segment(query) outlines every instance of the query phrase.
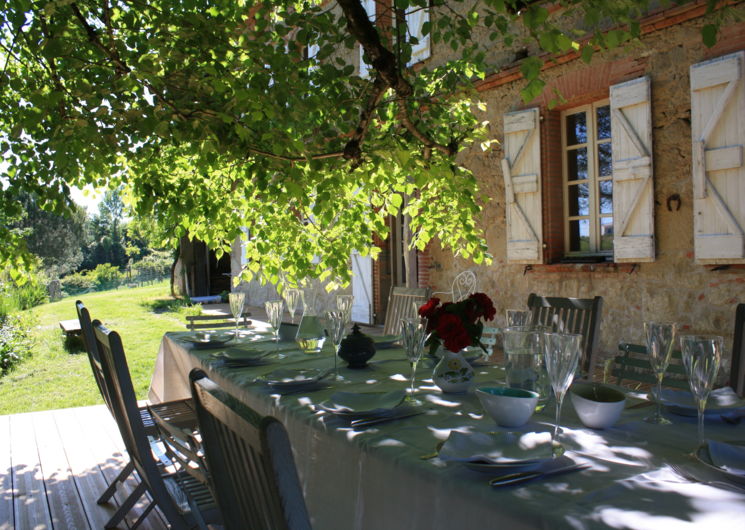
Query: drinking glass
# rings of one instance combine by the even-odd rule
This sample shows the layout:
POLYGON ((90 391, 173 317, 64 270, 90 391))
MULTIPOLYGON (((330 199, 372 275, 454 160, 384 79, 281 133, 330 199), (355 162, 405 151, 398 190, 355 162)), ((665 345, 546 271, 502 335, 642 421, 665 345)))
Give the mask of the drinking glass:
POLYGON ((404 400, 408 403, 414 405, 420 405, 421 401, 414 398, 415 386, 415 378, 417 365, 421 358, 424 348, 425 343, 429 335, 427 331, 427 318, 409 317, 401 319, 401 326, 402 340, 407 358, 411 366, 411 376, 410 391, 404 400))
POLYGON ((671 421, 663 417, 661 411, 661 397, 662 381, 670 359, 677 328, 677 324, 668 322, 653 322, 649 321, 644 323, 644 328, 646 339, 646 345, 650 363, 657 380, 656 392, 657 392, 655 414, 644 419, 647 423, 659 424, 664 425, 671 424, 671 421))
POLYGON ((351 323, 351 316, 354 296, 349 294, 341 294, 336 296, 336 304, 338 310, 344 313, 345 325, 351 323))
POLYGON ((229 304, 231 313, 235 320, 235 336, 237 339, 239 332, 239 326, 241 318, 243 314, 245 302, 245 293, 241 292, 234 292, 229 294, 229 304))
POLYGON ((279 348, 279 330, 281 325, 283 309, 283 300, 271 300, 265 302, 265 308, 268 320, 274 333, 275 343, 275 348, 279 348))
POLYGON ((700 447, 705 443, 704 432, 704 414, 707 400, 717 374, 721 361, 723 338, 719 336, 691 335, 685 335, 680 337, 683 362, 687 373, 692 394, 697 404, 698 414, 698 443, 700 447))
POLYGON ((346 313, 340 309, 335 311, 327 311, 325 314, 328 333, 331 340, 334 346, 334 379, 340 381, 344 379, 338 374, 338 356, 340 347, 344 334, 345 327, 347 323, 346 318, 346 313))
POLYGON ((532 312, 529 310, 525 310, 507 309, 506 311, 507 327, 522 326, 529 326, 532 321, 532 312))
POLYGON ((546 365, 549 379, 553 389, 556 400, 556 409, 555 426, 552 437, 552 444, 554 448, 554 455, 559 456, 565 451, 559 442, 560 420, 561 410, 565 394, 574 377, 581 351, 582 335, 578 334, 554 333, 544 333, 544 348, 546 365))
POLYGON ((506 383, 508 387, 538 392, 539 396, 539 411, 544 407, 550 396, 550 384, 547 379, 543 341, 545 331, 551 331, 547 328, 531 326, 513 326, 502 330, 505 359, 505 365, 506 383))
POLYGON ((288 288, 290 287, 284 289, 283 293, 283 297, 287 305, 287 308, 291 318, 291 323, 294 324, 294 316, 297 305, 300 298, 300 290, 296 288, 288 288))

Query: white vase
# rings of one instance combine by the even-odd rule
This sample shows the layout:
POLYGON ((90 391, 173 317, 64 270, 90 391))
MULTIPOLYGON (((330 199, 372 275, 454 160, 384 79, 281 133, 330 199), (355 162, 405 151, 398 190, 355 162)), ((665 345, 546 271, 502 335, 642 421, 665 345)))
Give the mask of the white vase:
POLYGON ((474 372, 472 368, 464 358, 461 352, 455 353, 441 347, 438 351, 440 355, 440 360, 434 369, 433 378, 434 383, 445 393, 461 393, 466 392, 473 383, 474 377, 474 372))

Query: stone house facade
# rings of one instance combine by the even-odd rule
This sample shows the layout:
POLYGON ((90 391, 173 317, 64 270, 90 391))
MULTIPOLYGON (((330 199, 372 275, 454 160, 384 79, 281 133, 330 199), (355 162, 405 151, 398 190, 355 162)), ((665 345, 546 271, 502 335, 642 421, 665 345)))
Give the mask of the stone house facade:
MULTIPOLYGON (((695 2, 651 14, 642 22, 643 36, 639 45, 595 54, 589 66, 570 53, 547 66, 543 74, 547 84, 542 96, 525 106, 518 93, 522 87, 518 64, 501 63, 502 68, 479 86, 493 136, 502 143, 486 154, 476 149, 462 153, 461 162, 477 175, 484 205, 482 222, 494 262, 489 266, 473 266, 432 244, 419 258, 419 282, 438 291, 447 290, 455 275, 466 268, 476 271, 481 290, 493 297, 499 310, 524 307, 529 294, 589 298, 600 294, 604 299, 599 354, 611 356, 620 340, 642 342, 642 321, 650 319, 679 322, 683 331, 723 334, 727 350, 731 347, 736 304, 745 301, 745 264, 742 231, 745 226, 745 169, 742 158, 745 128, 745 22, 724 25, 716 45, 709 49, 701 42, 700 29, 707 22, 703 2, 695 2), (527 116, 538 133, 526 149, 535 149, 534 167, 520 167, 506 180, 503 158, 514 162, 515 148, 508 136, 522 129, 515 124, 527 116), (733 85, 703 158, 694 152, 692 137, 701 135, 728 86, 733 85), (572 144, 588 145, 577 139, 577 115, 589 121, 582 132, 590 135, 592 121, 597 125, 595 160, 586 151, 580 157, 572 144), (612 229, 629 216, 626 226, 630 249, 612 229), (628 138, 628 128, 634 129, 644 157, 628 138), (726 226, 709 227, 700 218, 707 215, 726 226), (537 239, 525 231, 522 216, 532 223, 537 239), (707 166, 704 180, 693 170, 699 162, 707 166), (603 134, 612 145, 613 157, 603 150, 603 134), (594 235, 585 228, 595 223, 595 246, 586 242, 594 235), (628 118, 626 125, 617 120, 617 108, 628 118), (557 106, 549 106, 558 91, 563 98, 557 106), (614 193, 613 206, 605 195, 604 186, 614 193), (575 188, 591 180, 597 187, 575 188), (714 187, 702 195, 696 186, 714 187), (726 208, 710 204, 719 197, 726 208), (717 233, 732 236, 715 242, 717 233), (608 114, 612 114, 610 130, 606 132, 608 114), (595 211, 583 212, 595 200, 595 211), (717 181, 723 171, 727 183, 717 181), (701 90, 715 91, 702 97, 701 90)), ((743 19, 745 6, 737 5, 732 8, 743 19)), ((439 60, 435 47, 432 60, 439 60)))

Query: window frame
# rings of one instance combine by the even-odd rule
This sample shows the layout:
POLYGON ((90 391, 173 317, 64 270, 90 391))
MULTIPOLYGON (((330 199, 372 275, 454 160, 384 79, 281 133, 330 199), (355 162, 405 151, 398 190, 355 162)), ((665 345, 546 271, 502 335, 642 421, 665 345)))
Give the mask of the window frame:
POLYGON ((601 218, 609 218, 613 219, 614 213, 606 214, 600 213, 599 198, 599 182, 608 181, 613 182, 613 172, 606 176, 600 176, 599 167, 598 146, 607 143, 612 147, 613 135, 603 139, 597 139, 597 109, 606 106, 610 107, 610 99, 606 97, 589 103, 562 110, 560 114, 561 142, 561 154, 562 164, 561 168, 562 186, 563 214, 562 218, 564 239, 563 255, 568 258, 602 257, 609 261, 613 260, 613 248, 605 250, 600 249, 601 241, 601 218), (569 215, 570 185, 578 185, 585 181, 590 189, 589 198, 589 215, 569 215), (583 112, 591 118, 586 120, 587 132, 587 142, 570 146, 567 143, 567 116, 583 112), (590 219, 590 250, 585 251, 579 250, 572 251, 570 247, 571 242, 570 221, 590 219), (568 152, 587 147, 587 179, 569 179, 568 170, 568 152))

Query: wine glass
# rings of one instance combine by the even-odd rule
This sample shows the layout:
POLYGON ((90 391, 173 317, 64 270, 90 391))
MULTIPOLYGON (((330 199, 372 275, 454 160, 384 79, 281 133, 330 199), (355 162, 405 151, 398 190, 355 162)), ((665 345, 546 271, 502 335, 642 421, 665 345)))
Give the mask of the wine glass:
POLYGON ((245 292, 234 292, 229 294, 229 304, 231 313, 235 320, 235 336, 237 339, 239 332, 239 326, 241 318, 243 314, 245 302, 245 292))
POLYGON ((556 400, 556 407, 555 426, 552 436, 552 444, 555 456, 563 455, 564 449, 559 442, 561 408, 565 394, 574 377, 580 356, 582 340, 582 335, 578 334, 554 333, 544 333, 544 347, 545 359, 548 375, 556 400))
POLYGON ((421 401, 414 398, 416 368, 424 350, 424 346, 429 334, 427 331, 427 318, 410 317, 401 319, 401 326, 402 340, 407 358, 411 366, 411 378, 410 391, 405 400, 408 404, 415 405, 421 405, 421 401))
POLYGON ((708 397, 720 366, 723 343, 723 338, 719 336, 693 335, 685 335, 680 337, 683 363, 687 373, 692 394, 697 404, 698 414, 698 443, 700 447, 705 444, 704 432, 704 414, 708 397))
POLYGON ((646 339, 647 350, 651 366, 657 380, 656 393, 656 408, 654 414, 643 420, 649 423, 665 425, 671 424, 671 421, 663 417, 661 411, 661 403, 662 381, 670 359, 673 345, 677 329, 677 324, 668 322, 653 322, 649 321, 644 323, 644 328, 646 339))
POLYGON ((290 287, 284 289, 283 293, 283 297, 287 305, 287 308, 291 318, 291 323, 294 324, 294 316, 297 305, 300 298, 300 290, 296 288, 288 288, 290 287))
POLYGON ((349 294, 339 294, 336 297, 337 310, 344 312, 345 321, 345 325, 351 322, 351 316, 354 296, 349 294))
POLYGON ((328 333, 331 340, 334 346, 334 379, 340 381, 344 379, 338 374, 338 356, 339 350, 344 334, 345 327, 347 323, 346 316, 346 312, 342 310, 338 310, 334 311, 327 311, 325 315, 328 333))
POLYGON ((283 300, 271 300, 265 302, 265 308, 268 320, 274 333, 275 344, 275 348, 279 348, 279 330, 281 325, 283 309, 283 300))

